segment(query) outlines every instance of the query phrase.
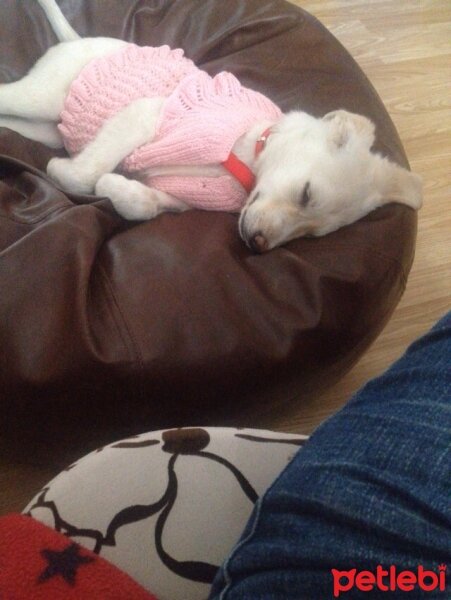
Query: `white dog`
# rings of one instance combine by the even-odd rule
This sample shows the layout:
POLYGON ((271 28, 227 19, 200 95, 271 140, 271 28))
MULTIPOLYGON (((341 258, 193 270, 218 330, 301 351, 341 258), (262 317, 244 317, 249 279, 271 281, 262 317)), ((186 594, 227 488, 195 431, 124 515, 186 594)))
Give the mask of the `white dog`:
MULTIPOLYGON (((242 207, 239 222, 240 235, 251 249, 262 252, 300 236, 321 236, 357 220, 376 208, 390 202, 402 203, 419 210, 422 200, 422 185, 419 177, 371 151, 374 140, 374 125, 368 118, 337 109, 318 119, 298 110, 281 116, 276 122, 265 120, 256 123, 234 141, 232 152, 248 180, 242 207)), ((53 158, 48 165, 48 173, 65 191, 75 193, 93 193, 110 198, 118 213, 127 219, 150 219, 165 211, 182 211, 192 208, 183 198, 143 183, 151 178, 200 178, 204 181, 213 181, 230 174, 222 162, 205 164, 166 164, 133 174, 134 180, 114 172, 137 149, 157 142, 159 118, 170 96, 135 98, 105 122, 92 139, 69 159, 53 158)), ((62 147, 65 141, 58 126, 71 85, 86 66, 94 60, 112 55, 126 46, 126 42, 110 38, 80 38, 66 20, 54 0, 38 0, 61 43, 51 48, 20 81, 0 85, 0 124, 51 147, 62 147)), ((187 139, 185 151, 189 153, 192 140, 187 139)))

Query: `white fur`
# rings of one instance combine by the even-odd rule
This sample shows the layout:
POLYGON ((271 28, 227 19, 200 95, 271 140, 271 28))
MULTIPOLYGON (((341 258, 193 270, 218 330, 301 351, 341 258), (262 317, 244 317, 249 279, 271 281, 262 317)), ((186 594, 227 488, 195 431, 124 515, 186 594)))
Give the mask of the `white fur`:
POLYGON ((54 0, 38 0, 39 3, 44 11, 51 26, 57 37, 60 42, 80 39, 80 37, 70 25, 60 9, 54 0))
MULTIPOLYGON (((359 219, 381 205, 391 202, 402 203, 419 210, 422 200, 421 178, 370 151, 374 138, 374 125, 366 117, 338 109, 319 119, 300 111, 285 114, 273 129, 265 148, 256 161, 254 155, 255 141, 268 126, 266 122, 259 123, 235 143, 233 150, 256 174, 256 185, 240 215, 239 228, 243 240, 256 251, 264 251, 303 235, 321 236, 359 219), (308 184, 309 194, 304 193, 308 184)), ((152 139, 155 133, 155 124, 165 98, 143 99, 132 103, 108 121, 102 128, 94 141, 75 157, 64 159, 51 159, 47 172, 65 191, 76 193, 92 193, 110 198, 118 212, 126 219, 152 219, 163 211, 188 210, 187 205, 163 192, 149 188, 140 183, 112 173, 122 160, 136 148, 152 139)), ((0 124, 52 147, 62 147, 62 141, 56 127, 70 84, 88 62, 120 48, 125 42, 110 38, 79 38, 64 17, 54 0, 37 0, 45 11, 61 43, 49 49, 24 78, 14 83, 0 85, 0 124)), ((165 174, 217 176, 225 172, 221 165, 185 167, 167 165, 151 173, 165 174)))
POLYGON ((398 166, 370 150, 374 140, 374 125, 364 117, 341 110, 330 113, 320 120, 301 112, 293 112, 285 115, 268 140, 266 149, 257 162, 257 184, 240 216, 240 231, 244 239, 250 239, 260 231, 268 242, 268 249, 303 235, 322 236, 361 218, 376 208, 390 202, 399 202, 416 209, 420 208, 422 200, 422 186, 420 177, 398 166), (310 199, 304 207, 300 200, 300 193, 309 182, 310 199))
POLYGON ((120 162, 136 148, 149 141, 155 136, 156 126, 159 112, 164 102, 164 98, 142 98, 134 101, 107 121, 93 141, 88 144, 81 152, 72 158, 53 158, 49 163, 47 169, 48 174, 65 190, 76 193, 91 193, 101 176, 112 172, 120 162))

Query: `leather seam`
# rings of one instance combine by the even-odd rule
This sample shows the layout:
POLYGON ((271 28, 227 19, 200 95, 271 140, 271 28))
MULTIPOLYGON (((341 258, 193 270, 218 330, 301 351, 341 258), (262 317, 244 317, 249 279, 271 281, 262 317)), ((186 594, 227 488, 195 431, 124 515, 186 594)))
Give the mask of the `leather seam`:
MULTIPOLYGON (((129 355, 131 355, 132 361, 138 365, 140 373, 143 374, 144 365, 142 355, 135 337, 115 294, 112 282, 101 264, 98 264, 99 273, 103 280, 105 291, 104 296, 111 315, 115 323, 123 344, 129 355), (124 329, 128 340, 124 338, 124 329)), ((139 391, 139 395, 143 397, 142 386, 140 383, 139 391)))

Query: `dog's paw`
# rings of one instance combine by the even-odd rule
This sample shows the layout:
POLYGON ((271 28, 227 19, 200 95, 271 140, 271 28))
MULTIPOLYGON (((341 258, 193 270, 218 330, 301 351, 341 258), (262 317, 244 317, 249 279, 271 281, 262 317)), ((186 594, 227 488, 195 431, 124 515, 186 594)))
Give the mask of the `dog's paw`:
POLYGON ((63 158, 52 158, 47 165, 47 174, 65 191, 78 194, 89 194, 93 192, 95 182, 95 178, 78 167, 73 159, 63 158))
POLYGON ((149 220, 154 218, 161 212, 161 208, 156 190, 151 189, 137 181, 130 180, 121 175, 115 174, 104 174, 98 181, 95 187, 95 195, 106 197, 110 199, 116 211, 124 218, 128 220, 149 220))

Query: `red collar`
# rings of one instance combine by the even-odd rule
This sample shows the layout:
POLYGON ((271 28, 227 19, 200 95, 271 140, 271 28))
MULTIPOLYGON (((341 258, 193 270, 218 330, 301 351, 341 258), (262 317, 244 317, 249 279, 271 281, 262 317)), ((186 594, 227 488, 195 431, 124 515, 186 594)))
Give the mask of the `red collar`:
MULTIPOLYGON (((232 152, 231 152, 226 160, 222 164, 231 174, 236 179, 237 179, 247 192, 249 194, 255 186, 255 176, 251 169, 232 152)), ((255 146, 255 154, 254 152, 255 159, 262 152, 265 146, 267 139, 271 133, 271 129, 269 126, 257 140, 255 146)))

